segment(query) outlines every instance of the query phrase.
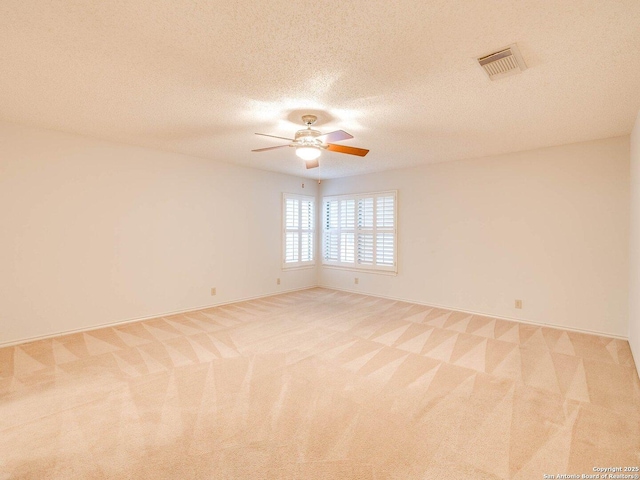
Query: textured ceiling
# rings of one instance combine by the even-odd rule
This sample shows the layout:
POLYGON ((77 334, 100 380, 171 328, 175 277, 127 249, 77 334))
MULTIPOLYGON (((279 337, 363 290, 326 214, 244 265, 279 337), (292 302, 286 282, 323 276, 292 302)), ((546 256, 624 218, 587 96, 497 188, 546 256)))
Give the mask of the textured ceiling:
POLYGON ((0 119, 315 178, 319 170, 306 170, 291 148, 253 154, 250 150, 279 144, 278 140, 255 136, 254 131, 289 137, 300 127, 300 114, 317 113, 321 132, 342 128, 356 137, 342 143, 372 150, 366 158, 323 152, 319 176, 329 178, 434 162, 476 157, 627 134, 640 107, 640 2, 636 0, 423 1, 287 1, 63 0, 39 1, 3 0, 0 6, 0 119), (490 82, 474 58, 516 42, 529 68, 522 74, 490 82))

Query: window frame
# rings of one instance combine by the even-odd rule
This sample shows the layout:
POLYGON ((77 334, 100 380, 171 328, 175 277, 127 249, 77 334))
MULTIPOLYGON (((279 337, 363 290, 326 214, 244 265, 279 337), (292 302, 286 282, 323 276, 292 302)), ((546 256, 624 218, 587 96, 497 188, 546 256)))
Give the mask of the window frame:
POLYGON ((323 267, 390 275, 397 275, 398 269, 398 190, 393 190, 353 194, 331 195, 323 196, 321 202, 321 210, 320 221, 322 221, 321 232, 321 255, 320 260, 323 267), (345 200, 353 200, 355 204, 354 228, 344 228, 341 220, 340 207, 338 207, 337 228, 327 229, 327 201, 338 201, 338 205, 345 200), (388 229, 379 229, 377 225, 377 217, 378 197, 393 196, 393 224, 392 231, 388 229), (393 233, 393 265, 377 265, 377 236, 381 233, 393 233), (373 235, 373 265, 364 265, 358 264, 358 231, 373 235), (367 198, 373 198, 373 226, 369 228, 362 228, 358 226, 358 202, 367 198), (354 263, 341 261, 342 253, 342 243, 343 228, 347 234, 354 233, 354 263), (336 234, 338 239, 336 256, 339 260, 327 260, 327 235, 330 231, 336 234))
POLYGON ((281 251, 281 266, 282 270, 290 270, 312 268, 316 266, 317 244, 316 232, 317 230, 317 212, 316 197, 307 195, 297 194, 282 192, 281 225, 281 242, 282 246, 281 251), (286 238, 288 232, 298 232, 298 260, 302 255, 302 233, 304 232, 309 234, 311 238, 312 246, 311 260, 307 261, 286 262, 287 245, 286 238), (299 201, 298 224, 298 228, 287 228, 286 221, 286 208, 288 199, 294 199, 299 201), (310 201, 312 214, 311 229, 304 229, 302 223, 302 201, 310 201))

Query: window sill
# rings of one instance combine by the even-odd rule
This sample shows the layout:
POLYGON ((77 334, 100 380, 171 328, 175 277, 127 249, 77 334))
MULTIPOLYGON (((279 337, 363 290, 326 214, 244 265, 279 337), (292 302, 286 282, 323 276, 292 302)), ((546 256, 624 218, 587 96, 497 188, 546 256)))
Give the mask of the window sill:
POLYGON ((316 268, 316 264, 309 264, 311 265, 291 266, 282 266, 282 270, 284 271, 301 270, 312 269, 316 268))
POLYGON ((325 264, 321 264, 322 268, 347 271, 351 271, 363 273, 369 273, 378 275, 393 276, 397 276, 398 274, 397 270, 382 270, 362 268, 342 266, 333 265, 325 264))

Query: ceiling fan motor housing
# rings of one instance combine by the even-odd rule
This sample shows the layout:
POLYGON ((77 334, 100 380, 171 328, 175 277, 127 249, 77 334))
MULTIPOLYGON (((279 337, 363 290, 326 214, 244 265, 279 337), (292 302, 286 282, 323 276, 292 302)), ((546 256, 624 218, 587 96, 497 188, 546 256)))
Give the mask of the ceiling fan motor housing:
POLYGON ((321 132, 309 128, 307 129, 303 129, 296 132, 295 137, 294 144, 298 146, 304 145, 320 147, 322 146, 322 142, 318 138, 321 134, 321 132))

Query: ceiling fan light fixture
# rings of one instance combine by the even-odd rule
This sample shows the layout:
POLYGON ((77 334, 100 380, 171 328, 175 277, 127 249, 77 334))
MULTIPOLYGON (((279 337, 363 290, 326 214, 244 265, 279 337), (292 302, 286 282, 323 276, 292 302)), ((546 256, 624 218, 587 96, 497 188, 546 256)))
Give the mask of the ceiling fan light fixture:
POLYGON ((319 164, 318 159, 321 155, 322 150, 328 150, 334 152, 364 157, 370 150, 344 145, 333 143, 338 141, 351 139, 353 136, 342 130, 338 130, 323 134, 319 131, 311 128, 318 118, 314 115, 305 115, 301 118, 306 127, 296 132, 294 139, 279 136, 257 133, 258 135, 280 139, 289 141, 290 143, 251 150, 254 152, 261 152, 288 147, 295 147, 296 156, 305 161, 306 169, 318 168, 319 164))
POLYGON ((300 158, 306 161, 317 159, 321 154, 321 152, 319 148, 312 146, 301 146, 296 148, 296 155, 300 158))

